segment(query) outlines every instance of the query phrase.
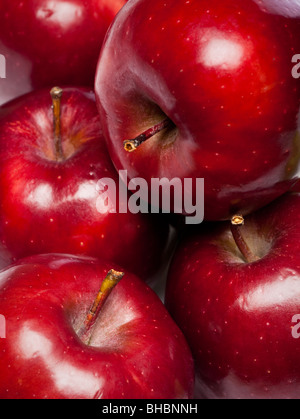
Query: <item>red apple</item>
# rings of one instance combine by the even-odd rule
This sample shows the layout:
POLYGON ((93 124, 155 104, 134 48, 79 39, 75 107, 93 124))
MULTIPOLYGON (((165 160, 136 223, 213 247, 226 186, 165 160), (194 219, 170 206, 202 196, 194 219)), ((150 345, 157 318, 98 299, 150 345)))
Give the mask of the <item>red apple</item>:
POLYGON ((300 347, 297 332, 300 310, 300 194, 291 194, 283 197, 268 206, 245 218, 245 226, 230 226, 230 222, 203 225, 198 232, 185 238, 175 254, 169 274, 166 293, 166 306, 177 323, 184 333, 191 348, 196 363, 197 398, 245 399, 287 399, 300 398, 300 347))
POLYGON ((6 58, 6 79, 0 80, 0 105, 16 97, 36 89, 56 85, 72 85, 93 86, 96 66, 100 50, 106 31, 117 13, 127 0, 43 0, 2 0, 0 4, 0 53, 6 58))
POLYGON ((238 0, 191 0, 187 1, 161 0, 132 0, 123 7, 111 26, 101 53, 97 69, 95 86, 98 106, 111 156, 117 169, 128 169, 129 179, 139 176, 150 182, 152 178, 205 179, 205 220, 228 219, 237 212, 245 215, 265 205, 286 192, 299 176, 299 126, 300 82, 292 76, 293 56, 300 51, 300 8, 297 0, 270 1, 238 0), (137 141, 123 142, 137 137, 137 141))
POLYGON ((119 213, 119 207, 123 202, 116 200, 116 208, 112 197, 109 207, 104 193, 99 186, 99 181, 104 178, 109 178, 118 185, 119 177, 111 162, 106 147, 96 106, 94 93, 86 89, 70 87, 63 90, 62 99, 56 99, 54 113, 51 108, 52 101, 48 90, 36 91, 5 105, 0 120, 0 164, 1 168, 0 189, 1 202, 0 213, 0 240, 5 249, 16 259, 31 255, 51 252, 78 254, 100 257, 114 262, 148 280, 160 269, 168 239, 169 226, 158 214, 145 214, 119 213), (58 112, 56 122, 54 127, 54 115, 58 112))
POLYGON ((0 285, 1 312, 6 320, 6 339, 0 339, 0 399, 9 399, 171 399, 192 398, 194 381, 193 359, 184 337, 155 293, 144 283, 135 276, 126 272, 122 280, 122 273, 110 271, 111 266, 95 259, 52 254, 31 257, 0 273, 0 285))

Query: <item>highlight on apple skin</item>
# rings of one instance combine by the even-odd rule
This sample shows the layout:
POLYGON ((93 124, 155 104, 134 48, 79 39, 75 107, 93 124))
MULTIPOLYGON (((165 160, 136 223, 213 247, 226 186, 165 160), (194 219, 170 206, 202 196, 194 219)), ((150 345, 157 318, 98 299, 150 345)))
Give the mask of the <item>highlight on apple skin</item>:
POLYGON ((113 208, 106 204, 99 183, 103 178, 110 178, 119 187, 119 177, 107 152, 93 91, 87 88, 68 87, 37 90, 6 104, 0 117, 0 163, 1 167, 0 190, 1 201, 0 214, 0 240, 4 250, 8 252, 14 260, 39 253, 67 253, 91 256, 111 261, 142 277, 146 281, 156 281, 156 276, 164 262, 165 253, 168 249, 169 225, 159 215, 151 214, 113 213, 113 208), (100 211, 100 206, 105 208, 100 211))
POLYGON ((0 377, 0 398, 11 399, 186 399, 193 397, 194 381, 194 365, 190 350, 181 331, 172 319, 157 295, 139 278, 114 266, 96 259, 55 254, 32 256, 0 272, 0 289, 1 311, 6 320, 6 339, 1 340, 0 377), (99 310, 93 304, 98 298, 99 310))
POLYGON ((230 221, 215 224, 207 223, 198 230, 187 235, 175 253, 168 276, 165 305, 185 335, 194 356, 196 372, 196 399, 299 399, 300 383, 299 357, 300 353, 298 325, 300 309, 300 261, 299 257, 300 229, 300 194, 291 194, 280 198, 268 206, 244 218, 244 225, 232 226, 230 221), (250 251, 250 258, 245 253, 245 243, 250 251))
POLYGON ((111 158, 118 170, 126 169, 130 179, 138 175, 150 182, 151 178, 205 178, 205 220, 229 220, 236 212, 246 215, 269 203, 289 190, 299 177, 299 124, 300 82, 292 76, 292 58, 300 48, 300 8, 292 2, 283 8, 276 2, 248 0, 204 0, 192 1, 132 0, 123 7, 110 27, 99 58, 95 82, 97 102, 111 158), (171 120, 170 124, 133 150, 128 142, 165 120, 171 120))
POLYGON ((0 0, 0 395, 0 399, 122 399, 126 400, 257 399, 300 399, 300 386, 300 130, 300 1, 294 0, 0 0), (157 195, 163 196, 161 203, 162 214, 158 214, 157 195))
POLYGON ((127 0, 28 0, 24 1, 14 0, 1 0, 0 7, 0 52, 5 58, 6 80, 0 80, 0 105, 39 88, 49 88, 55 85, 72 85, 93 87, 96 66, 100 50, 107 30, 115 16, 127 0))

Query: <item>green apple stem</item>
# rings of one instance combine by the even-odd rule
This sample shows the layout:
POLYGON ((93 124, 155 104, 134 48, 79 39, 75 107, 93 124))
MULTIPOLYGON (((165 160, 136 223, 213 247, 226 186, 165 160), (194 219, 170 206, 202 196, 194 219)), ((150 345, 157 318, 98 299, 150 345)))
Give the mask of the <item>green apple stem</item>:
POLYGON ((236 215, 232 217, 231 222, 231 231, 236 244, 238 248, 242 254, 244 258, 247 263, 251 263, 255 262, 259 260, 259 257, 256 256, 249 247, 244 238, 242 234, 242 227, 244 224, 244 220, 243 216, 239 215, 236 215))
POLYGON ((173 122, 168 118, 166 118, 161 122, 148 129, 136 137, 136 138, 124 141, 124 149, 128 152, 132 152, 136 150, 139 146, 152 137, 156 134, 167 128, 174 126, 173 122))
POLYGON ((55 144, 55 148, 56 160, 59 161, 64 160, 64 156, 62 147, 61 130, 61 100, 63 92, 63 90, 59 87, 55 87, 51 90, 50 94, 52 99, 53 118, 54 132, 55 144))
POLYGON ((124 272, 118 272, 112 269, 108 273, 106 277, 103 281, 101 285, 100 289, 88 313, 84 323, 78 333, 79 338, 83 340, 90 331, 93 326, 94 325, 103 306, 111 292, 124 276, 124 272))

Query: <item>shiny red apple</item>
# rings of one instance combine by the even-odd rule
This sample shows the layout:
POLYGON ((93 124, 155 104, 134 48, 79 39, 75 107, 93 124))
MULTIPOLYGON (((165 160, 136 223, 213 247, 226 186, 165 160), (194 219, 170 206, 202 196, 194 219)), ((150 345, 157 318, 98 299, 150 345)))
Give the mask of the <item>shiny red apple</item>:
POLYGON ((6 79, 0 79, 0 105, 16 97, 36 89, 56 85, 72 85, 93 86, 96 66, 101 46, 107 30, 118 11, 127 2, 125 0, 2 0, 0 4, 0 52, 6 59, 6 79))
POLYGON ((132 0, 124 6, 111 26, 99 59, 95 85, 97 100, 105 135, 113 162, 118 169, 128 169, 129 179, 139 176, 150 182, 151 178, 186 179, 205 178, 205 220, 229 219, 236 211, 245 215, 265 205, 286 192, 299 176, 299 128, 300 82, 292 76, 294 54, 300 53, 300 8, 297 0, 191 0, 187 1, 165 0, 132 0))
POLYGON ((35 91, 4 106, 0 119, 0 165, 1 169, 0 186, 1 205, 0 210, 0 240, 4 248, 16 259, 35 254, 53 252, 89 255, 113 261, 148 280, 160 269, 168 239, 169 228, 166 222, 154 214, 144 214, 120 213, 119 207, 124 204, 122 196, 119 201, 119 177, 110 160, 103 137, 93 92, 87 89, 70 87, 62 90, 62 97, 53 101, 48 90, 35 91), (108 201, 105 190, 105 184, 100 183, 106 178, 110 179, 116 186, 116 194, 108 201))
POLYGON ((192 398, 194 381, 193 359, 183 335, 155 293, 137 277, 129 273, 111 270, 111 265, 94 259, 52 254, 31 257, 0 273, 0 289, 1 311, 6 320, 6 339, 0 339, 0 399, 173 399, 192 398))
POLYGON ((299 335, 300 291, 300 194, 289 194, 244 219, 244 225, 230 227, 230 222, 203 225, 198 232, 186 237, 175 254, 169 274, 166 293, 166 306, 186 337, 194 356, 196 367, 196 397, 211 399, 215 398, 226 399, 287 399, 300 398, 300 367, 299 362, 300 352, 299 335))

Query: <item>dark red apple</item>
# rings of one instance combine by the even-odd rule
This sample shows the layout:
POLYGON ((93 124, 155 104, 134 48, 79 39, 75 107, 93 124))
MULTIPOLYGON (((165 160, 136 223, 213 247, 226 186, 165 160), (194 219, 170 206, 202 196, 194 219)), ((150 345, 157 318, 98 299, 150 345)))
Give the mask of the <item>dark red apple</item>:
POLYGON ((230 222, 203 225, 198 232, 186 237, 175 254, 169 274, 166 293, 166 306, 185 335, 194 355, 196 367, 196 398, 244 399, 300 399, 300 352, 299 335, 297 331, 300 311, 300 194, 289 194, 246 218, 244 226, 230 226, 230 222))
POLYGON ((101 46, 107 30, 118 11, 125 4, 126 0, 30 0, 23 1, 16 0, 2 0, 0 4, 0 52, 6 59, 6 79, 0 80, 0 105, 16 97, 36 89, 58 85, 72 85, 93 86, 96 66, 101 46))
POLYGON ((205 220, 228 219, 237 212, 245 215, 265 205, 286 192, 299 176, 299 128, 300 82, 292 76, 294 54, 300 53, 300 8, 297 0, 190 0, 186 1, 166 0, 132 0, 123 7, 111 26, 101 53, 97 69, 95 86, 98 105, 111 157, 117 169, 128 169, 129 179, 139 176, 150 182, 151 178, 188 179, 205 178, 205 220))
POLYGON ((169 226, 158 214, 144 214, 120 213, 119 208, 123 204, 123 198, 119 201, 119 177, 110 160, 103 137, 93 92, 87 89, 70 87, 63 90, 62 99, 56 99, 54 113, 51 108, 52 100, 48 90, 36 91, 5 105, 0 118, 0 165, 1 169, 0 186, 1 205, 0 210, 0 239, 3 246, 16 259, 35 254, 53 252, 89 255, 113 261, 148 280, 160 269, 168 239, 169 226), (116 199, 107 200, 105 188, 100 181, 106 177, 116 184, 116 199), (58 112, 55 124, 54 115, 58 112))
POLYGON ((173 399, 192 398, 194 381, 193 359, 183 335, 155 293, 144 283, 135 276, 127 272, 123 273, 110 270, 112 266, 94 259, 52 254, 31 257, 0 273, 0 289, 1 311, 6 320, 6 339, 0 339, 0 399, 173 399))

